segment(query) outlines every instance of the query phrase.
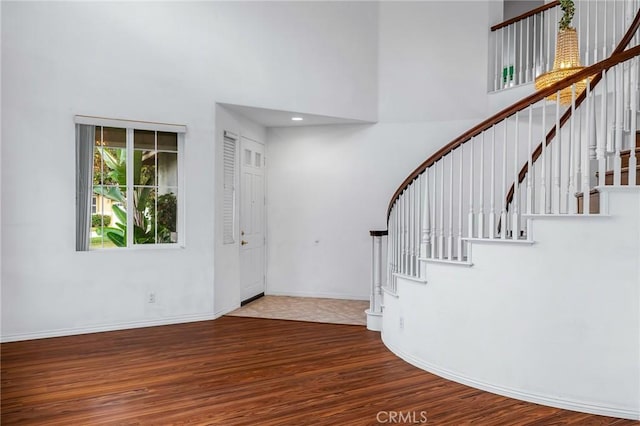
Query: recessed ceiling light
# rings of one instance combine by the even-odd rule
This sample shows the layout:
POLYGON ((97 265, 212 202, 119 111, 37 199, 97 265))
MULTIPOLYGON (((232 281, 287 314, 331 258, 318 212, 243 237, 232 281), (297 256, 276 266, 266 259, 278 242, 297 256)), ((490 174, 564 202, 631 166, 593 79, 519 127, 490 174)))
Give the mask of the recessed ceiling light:
POLYGON ((294 121, 301 121, 304 119, 301 117, 292 117, 291 120, 294 121))

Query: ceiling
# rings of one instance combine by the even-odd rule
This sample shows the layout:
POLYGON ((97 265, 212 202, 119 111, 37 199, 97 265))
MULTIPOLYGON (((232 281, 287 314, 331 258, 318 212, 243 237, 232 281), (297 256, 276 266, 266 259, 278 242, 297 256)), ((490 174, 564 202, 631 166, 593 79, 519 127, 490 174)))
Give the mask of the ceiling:
POLYGON ((231 111, 241 115, 253 121, 266 127, 290 127, 311 126, 324 125, 347 124, 371 124, 372 122, 368 121, 327 116, 289 111, 278 110, 223 103, 218 104, 231 111), (291 117, 300 117, 304 119, 300 121, 292 121, 291 117))

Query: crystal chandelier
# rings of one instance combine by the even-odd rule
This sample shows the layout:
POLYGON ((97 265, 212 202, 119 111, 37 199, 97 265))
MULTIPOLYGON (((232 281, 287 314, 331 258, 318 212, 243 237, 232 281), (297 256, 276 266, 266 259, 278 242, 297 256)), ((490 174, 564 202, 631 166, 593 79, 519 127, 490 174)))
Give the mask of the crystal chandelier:
MULTIPOLYGON (((556 52, 552 70, 537 77, 535 81, 535 89, 540 90, 546 88, 580 71, 585 68, 581 64, 578 43, 578 38, 576 29, 569 26, 575 10, 572 0, 561 0, 561 8, 565 12, 560 22, 556 45, 556 52)), ((572 98, 572 86, 568 86, 560 91, 560 105, 570 105, 572 98)), ((585 90, 588 79, 584 79, 576 83, 575 96, 577 97, 585 90)), ((548 100, 557 100, 557 93, 547 97, 548 100)))

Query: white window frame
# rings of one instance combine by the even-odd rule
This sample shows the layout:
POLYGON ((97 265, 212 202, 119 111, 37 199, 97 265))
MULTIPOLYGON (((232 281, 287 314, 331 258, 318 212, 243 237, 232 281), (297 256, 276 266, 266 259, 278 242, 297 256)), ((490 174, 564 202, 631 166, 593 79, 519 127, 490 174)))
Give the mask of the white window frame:
MULTIPOLYGON (((133 154, 134 150, 133 137, 135 130, 143 130, 177 133, 178 181, 177 221, 176 228, 178 236, 176 243, 133 244, 133 232, 127 232, 127 246, 115 248, 93 248, 88 251, 107 251, 165 249, 185 248, 185 202, 186 196, 184 175, 185 171, 184 163, 186 126, 173 124, 117 119, 79 115, 75 115, 74 120, 75 124, 120 128, 126 129, 127 177, 126 195, 128 200, 132 200, 134 191, 133 178, 133 154)), ((127 230, 133 229, 133 203, 127 203, 127 230)))

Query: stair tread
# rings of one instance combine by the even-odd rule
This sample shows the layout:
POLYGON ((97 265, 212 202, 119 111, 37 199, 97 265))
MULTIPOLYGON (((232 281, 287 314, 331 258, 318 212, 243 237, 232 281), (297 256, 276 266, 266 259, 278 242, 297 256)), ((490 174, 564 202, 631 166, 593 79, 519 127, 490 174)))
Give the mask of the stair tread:
POLYGON ((459 257, 452 257, 454 258, 450 259, 447 257, 442 258, 436 257, 429 257, 425 258, 425 260, 430 261, 440 262, 453 263, 469 263, 470 261, 467 256, 465 256, 461 259, 457 258, 459 257))
MULTIPOLYGON (((592 196, 599 193, 599 190, 595 188, 590 190, 590 195, 592 196)), ((574 196, 579 197, 583 197, 584 195, 584 193, 582 192, 578 192, 574 194, 576 195, 574 196)))
POLYGON ((630 157, 631 155, 631 151, 634 151, 635 153, 635 158, 640 157, 640 147, 634 147, 636 148, 624 150, 620 151, 620 157, 624 159, 626 159, 630 157))
MULTIPOLYGON (((627 172, 629 171, 629 167, 621 167, 621 172, 627 172)), ((605 172, 607 175, 615 173, 614 172, 613 170, 609 170, 605 172)), ((636 166, 636 170, 640 170, 640 164, 636 166)))

